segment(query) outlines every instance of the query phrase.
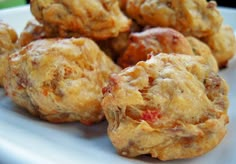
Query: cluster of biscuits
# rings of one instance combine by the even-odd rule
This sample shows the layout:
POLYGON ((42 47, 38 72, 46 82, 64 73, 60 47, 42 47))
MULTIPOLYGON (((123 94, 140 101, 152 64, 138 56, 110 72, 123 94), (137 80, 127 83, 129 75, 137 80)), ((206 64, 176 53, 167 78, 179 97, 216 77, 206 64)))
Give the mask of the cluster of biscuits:
POLYGON ((229 103, 227 83, 218 74, 219 68, 226 67, 228 62, 235 54, 236 42, 233 30, 230 26, 222 24, 223 19, 218 10, 215 2, 203 0, 94 0, 87 1, 81 0, 66 1, 46 0, 31 0, 31 12, 37 20, 29 21, 17 40, 17 35, 13 29, 4 23, 0 22, 0 80, 8 96, 17 104, 25 108, 32 114, 48 121, 57 123, 79 121, 84 124, 89 125, 100 121, 105 117, 108 122, 108 135, 113 145, 121 155, 132 157, 144 154, 148 154, 161 160, 168 160, 195 157, 210 151, 222 140, 226 133, 229 120, 227 112, 229 103))

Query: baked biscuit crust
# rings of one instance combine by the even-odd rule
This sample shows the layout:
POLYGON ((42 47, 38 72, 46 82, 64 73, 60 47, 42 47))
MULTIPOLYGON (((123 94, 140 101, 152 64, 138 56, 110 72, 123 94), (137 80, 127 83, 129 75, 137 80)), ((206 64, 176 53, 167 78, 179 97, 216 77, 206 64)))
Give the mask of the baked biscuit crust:
POLYGON ((31 0, 31 11, 37 20, 45 26, 45 31, 50 35, 54 34, 61 37, 72 37, 85 36, 97 40, 107 39, 108 38, 117 36, 121 32, 129 31, 131 21, 120 11, 119 2, 116 0, 69 0, 71 1, 65 0, 31 0))
POLYGON ((32 42, 17 52, 9 56, 7 71, 7 75, 4 81, 4 86, 9 97, 17 104, 27 109, 30 113, 48 121, 57 123, 64 122, 80 121, 85 124, 91 124, 100 121, 104 115, 100 104, 102 97, 102 87, 105 85, 110 73, 120 71, 119 67, 114 64, 98 47, 92 40, 85 38, 71 39, 43 39, 32 42))
POLYGON ((127 0, 126 11, 129 16, 134 19, 139 23, 143 25, 148 25, 156 27, 160 26, 163 27, 171 27, 179 31, 185 35, 189 35, 197 37, 202 37, 210 35, 218 31, 222 23, 223 18, 222 17, 217 9, 217 4, 213 1, 208 2, 205 0, 147 0, 127 0))
POLYGON ((113 74, 110 78, 109 85, 103 89, 104 97, 102 101, 102 106, 109 124, 108 127, 108 134, 111 141, 114 146, 121 155, 132 157, 144 154, 151 154, 151 156, 163 160, 168 160, 186 158, 190 158, 204 154, 214 148, 222 139, 226 132, 226 125, 229 119, 227 114, 228 104, 228 87, 225 81, 214 72, 210 68, 202 57, 176 54, 159 54, 144 62, 138 62, 135 66, 126 68, 117 74, 113 74))

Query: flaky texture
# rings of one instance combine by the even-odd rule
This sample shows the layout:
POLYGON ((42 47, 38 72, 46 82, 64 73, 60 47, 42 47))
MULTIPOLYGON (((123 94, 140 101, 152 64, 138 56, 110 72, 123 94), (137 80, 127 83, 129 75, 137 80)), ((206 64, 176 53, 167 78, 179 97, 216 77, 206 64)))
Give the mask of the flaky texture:
POLYGON ((189 35, 199 37, 207 36, 214 33, 218 31, 221 25, 222 21, 222 17, 217 9, 217 4, 213 1, 208 2, 205 0, 147 0, 127 0, 126 11, 128 15, 134 19, 139 23, 143 25, 158 26, 167 27, 171 27, 181 32, 185 35, 189 35))
POLYGON ((228 122, 227 108, 228 110, 228 88, 226 82, 215 73, 205 62, 202 57, 176 54, 159 54, 146 61, 139 62, 135 66, 126 68, 117 74, 113 74, 110 78, 108 86, 103 89, 104 97, 102 101, 102 105, 108 122, 108 134, 111 141, 114 146, 121 155, 132 157, 144 154, 151 154, 152 157, 162 160, 168 160, 184 158, 190 158, 201 155, 209 151, 219 144, 226 132, 226 125, 228 122))
POLYGON ((228 62, 236 53, 236 40, 233 29, 230 26, 226 25, 222 25, 222 26, 218 32, 210 36, 203 38, 203 40, 210 48, 213 54, 216 59, 219 66, 219 68, 223 68, 227 66, 228 62))
POLYGON ((154 54, 161 53, 159 52, 172 53, 180 53, 184 54, 193 55, 192 47, 191 46, 187 40, 182 34, 175 30, 170 28, 161 28, 155 27, 157 28, 151 28, 146 30, 142 32, 133 33, 130 35, 128 45, 123 55, 122 54, 118 60, 118 64, 122 67, 124 68, 129 66, 134 65, 139 61, 143 61, 147 59, 147 55, 152 52, 154 54))
POLYGON ((19 38, 18 40, 18 44, 21 48, 22 47, 28 44, 33 41, 40 39, 45 38, 47 37, 45 33, 45 31, 43 25, 38 22, 35 20, 31 20, 29 21, 28 21, 25 27, 21 33, 19 38))
POLYGON ((118 36, 118 33, 128 31, 130 26, 130 20, 120 11, 119 4, 117 0, 70 0, 71 1, 65 0, 31 0, 31 11, 38 21, 44 25, 47 33, 50 35, 54 34, 63 37, 70 37, 85 36, 90 37, 96 40, 105 39, 112 37, 118 36))
POLYGON ((0 86, 2 86, 4 73, 5 71, 7 56, 14 51, 16 47, 15 44, 16 41, 18 37, 15 30, 7 24, 1 21, 0 22, 0 86))
POLYGON ((216 72, 218 72, 219 68, 218 70, 218 65, 216 60, 207 44, 206 44, 200 40, 194 37, 190 36, 187 36, 189 37, 186 37, 191 46, 194 53, 196 55, 202 56, 207 62, 212 69, 216 72))
POLYGON ((17 104, 25 108, 34 115, 51 122, 64 122, 79 121, 85 124, 91 124, 100 121, 104 115, 102 111, 100 103, 102 98, 102 87, 105 85, 110 73, 120 71, 119 67, 114 64, 98 47, 91 39, 81 38, 73 39, 49 39, 39 40, 32 42, 17 52, 9 56, 7 72, 7 76, 4 80, 4 86, 9 97, 17 104))

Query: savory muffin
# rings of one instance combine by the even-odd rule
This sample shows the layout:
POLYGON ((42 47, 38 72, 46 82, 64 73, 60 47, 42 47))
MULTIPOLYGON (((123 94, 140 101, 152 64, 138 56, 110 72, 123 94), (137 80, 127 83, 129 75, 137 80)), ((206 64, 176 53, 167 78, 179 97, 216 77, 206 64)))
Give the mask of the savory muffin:
POLYGON ((17 104, 25 108, 34 115, 51 122, 64 122, 79 121, 85 124, 91 124, 100 121, 104 116, 100 103, 102 98, 102 88, 106 83, 110 73, 119 71, 121 69, 113 63, 98 47, 92 40, 85 38, 72 38, 70 39, 43 39, 32 42, 15 53, 10 55, 8 61, 7 74, 4 80, 4 86, 9 97, 17 104))
POLYGON ((230 26, 226 25, 222 25, 219 31, 219 32, 216 33, 210 36, 206 37, 202 39, 210 48, 218 64, 219 68, 223 68, 227 66, 228 62, 236 53, 236 40, 233 29, 230 26))
POLYGON ((59 1, 55 0, 32 0, 31 3, 31 11, 37 20, 45 26, 46 33, 50 35, 54 34, 61 37, 71 37, 86 36, 96 40, 106 39, 112 37, 116 37, 120 32, 124 32, 129 30, 130 26, 130 21, 121 11, 117 0, 80 0, 63 0, 59 1))
POLYGON ((217 5, 215 1, 197 0, 154 0, 127 0, 126 9, 127 14, 132 18, 142 25, 149 25, 154 27, 158 26, 165 27, 171 27, 179 31, 185 35, 189 35, 197 37, 202 37, 210 35, 218 31, 222 23, 223 18, 222 17, 217 9, 217 5))
POLYGON ((162 160, 168 160, 186 158, 190 158, 201 155, 208 152, 220 143, 226 133, 226 125, 229 120, 227 113, 228 105, 228 88, 226 82, 214 71, 208 66, 202 57, 176 54, 160 54, 150 58, 149 60, 139 62, 134 66, 126 68, 119 73, 111 75, 108 86, 103 89, 104 97, 102 101, 102 105, 106 117, 108 121, 108 134, 111 141, 114 146, 121 155, 132 157, 144 154, 151 154, 152 157, 162 160))
POLYGON ((0 22, 0 66, 0 86, 4 85, 2 83, 6 65, 7 56, 14 51, 16 47, 15 42, 16 42, 18 37, 15 30, 12 27, 5 23, 1 21, 0 22))
POLYGON ((170 28, 165 28, 158 27, 154 28, 150 28, 142 32, 131 33, 129 37, 129 40, 128 45, 123 54, 119 57, 118 62, 119 65, 124 68, 129 66, 134 65, 139 61, 143 61, 147 59, 147 54, 151 53, 156 54, 161 52, 168 53, 176 53, 192 55, 194 54, 192 50, 192 48, 187 39, 179 32, 175 30, 170 28))
POLYGON ((211 50, 208 45, 203 42, 200 40, 194 37, 190 36, 186 37, 192 48, 194 54, 197 55, 202 56, 207 62, 212 69, 217 72, 219 69, 218 70, 218 65, 216 60, 211 51, 211 50))

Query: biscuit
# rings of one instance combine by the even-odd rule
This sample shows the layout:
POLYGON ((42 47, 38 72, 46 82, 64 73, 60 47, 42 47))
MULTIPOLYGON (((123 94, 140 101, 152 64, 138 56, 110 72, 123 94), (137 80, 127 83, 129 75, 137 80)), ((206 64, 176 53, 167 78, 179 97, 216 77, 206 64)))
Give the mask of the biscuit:
POLYGON ((128 15, 142 25, 147 25, 155 27, 170 27, 175 29, 179 31, 185 35, 189 35, 197 37, 202 37, 210 35, 219 31, 223 19, 220 13, 217 9, 217 4, 213 1, 208 2, 205 0, 161 0, 163 1, 157 0, 127 0, 126 9, 127 15, 128 15))
POLYGON ((50 35, 54 34, 61 37, 73 37, 84 36, 89 37, 96 40, 101 40, 106 39, 112 37, 116 37, 120 32, 124 32, 129 30, 130 26, 130 21, 121 11, 119 7, 119 2, 115 0, 88 0, 70 0, 72 1, 64 0, 60 1, 52 0, 32 0, 31 3, 31 11, 37 20, 44 25, 46 33, 50 35))
POLYGON ((226 133, 226 125, 229 120, 227 113, 228 107, 228 87, 225 81, 214 71, 208 66, 202 57, 177 54, 164 54, 162 53, 152 57, 148 60, 139 62, 134 66, 126 68, 117 74, 112 74, 107 87, 103 88, 104 97, 102 101, 102 106, 108 122, 108 135, 112 143, 117 150, 119 154, 129 157, 133 157, 144 154, 149 154, 153 157, 162 160, 167 160, 189 158, 195 157, 206 153, 218 145, 226 133))
POLYGON ((17 104, 25 108, 32 114, 48 121, 57 123, 66 122, 79 121, 85 124, 91 124, 102 120, 104 116, 100 103, 102 98, 102 87, 106 84, 110 73, 116 72, 121 69, 111 61, 98 47, 92 40, 85 38, 72 38, 70 39, 43 39, 32 42, 15 53, 10 55, 8 61, 7 74, 4 80, 4 87, 9 97, 17 104))

